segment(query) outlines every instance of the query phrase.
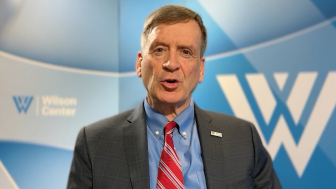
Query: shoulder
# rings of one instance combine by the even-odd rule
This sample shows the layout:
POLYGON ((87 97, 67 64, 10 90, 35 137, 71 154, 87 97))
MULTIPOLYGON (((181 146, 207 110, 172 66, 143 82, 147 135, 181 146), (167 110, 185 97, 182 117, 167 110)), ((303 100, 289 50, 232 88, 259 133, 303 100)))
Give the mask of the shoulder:
POLYGON ((211 111, 198 108, 198 111, 207 116, 212 123, 216 124, 216 123, 221 125, 224 124, 227 126, 236 126, 234 127, 241 126, 246 126, 251 127, 252 123, 243 119, 235 117, 234 116, 218 112, 211 111))
POLYGON ((200 126, 205 125, 211 125, 211 128, 216 129, 222 132, 223 133, 227 133, 229 136, 229 138, 251 138, 255 135, 256 131, 256 129, 254 125, 250 122, 230 115, 222 113, 211 111, 201 109, 197 107, 196 106, 195 111, 197 122, 200 126))
POLYGON ((129 110, 110 117, 100 120, 82 128, 82 129, 85 133, 87 137, 91 137, 99 135, 102 135, 107 132, 111 133, 112 132, 117 133, 121 132, 122 128, 123 125, 128 124, 127 118, 131 115, 134 110, 133 108, 133 110, 129 110))

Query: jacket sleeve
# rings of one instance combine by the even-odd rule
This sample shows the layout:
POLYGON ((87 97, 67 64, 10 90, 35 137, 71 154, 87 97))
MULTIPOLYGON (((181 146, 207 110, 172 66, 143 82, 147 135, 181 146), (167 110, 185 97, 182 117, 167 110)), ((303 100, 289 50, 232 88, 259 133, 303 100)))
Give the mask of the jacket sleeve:
POLYGON ((266 149, 264 147, 261 140, 259 135, 254 125, 251 125, 252 131, 254 148, 255 152, 254 165, 255 165, 254 170, 254 178, 255 176, 254 183, 254 188, 259 189, 280 189, 282 188, 278 178, 273 168, 272 160, 266 149))
POLYGON ((85 127, 80 130, 80 131, 77 137, 76 143, 74 151, 72 163, 68 180, 67 189, 91 189, 93 185, 92 182, 92 168, 90 159, 87 146, 87 141, 85 131, 85 127))

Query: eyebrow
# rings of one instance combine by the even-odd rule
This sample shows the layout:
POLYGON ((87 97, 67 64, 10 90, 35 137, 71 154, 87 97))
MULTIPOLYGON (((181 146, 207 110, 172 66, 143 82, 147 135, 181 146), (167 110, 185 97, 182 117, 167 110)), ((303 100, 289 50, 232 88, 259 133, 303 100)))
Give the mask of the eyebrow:
POLYGON ((178 49, 189 49, 195 51, 196 49, 197 48, 193 45, 178 45, 178 49))
MULTIPOLYGON (((179 45, 178 43, 177 48, 180 49, 190 49, 194 51, 196 51, 196 49, 197 49, 195 45, 179 45)), ((169 46, 169 44, 164 42, 157 41, 157 42, 152 43, 149 49, 152 49, 157 46, 161 45, 165 46, 169 46)))
POLYGON ((166 43, 157 41, 157 42, 152 43, 149 48, 149 49, 153 49, 155 47, 159 45, 168 46, 170 46, 166 43))

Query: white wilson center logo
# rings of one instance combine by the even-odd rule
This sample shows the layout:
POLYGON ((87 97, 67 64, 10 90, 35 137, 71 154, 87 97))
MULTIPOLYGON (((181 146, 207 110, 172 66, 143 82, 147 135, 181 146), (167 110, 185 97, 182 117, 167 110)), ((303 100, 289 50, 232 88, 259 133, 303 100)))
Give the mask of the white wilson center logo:
MULTIPOLYGON (((274 160, 282 144, 289 156, 299 177, 301 177, 321 136, 336 105, 336 72, 329 72, 320 91, 298 143, 296 143, 283 115, 280 115, 270 139, 267 143, 245 94, 243 89, 236 75, 217 75, 217 79, 231 107, 233 112, 236 116, 250 121, 254 123, 260 135, 264 145, 274 160)), ((318 74, 317 72, 300 72, 297 77, 285 103, 296 125, 299 121, 318 74)), ((278 104, 264 75, 260 73, 255 74, 245 74, 246 79, 265 122, 267 126, 273 115, 274 109, 278 104)), ((274 73, 274 77, 281 91, 287 79, 288 73, 274 73)))

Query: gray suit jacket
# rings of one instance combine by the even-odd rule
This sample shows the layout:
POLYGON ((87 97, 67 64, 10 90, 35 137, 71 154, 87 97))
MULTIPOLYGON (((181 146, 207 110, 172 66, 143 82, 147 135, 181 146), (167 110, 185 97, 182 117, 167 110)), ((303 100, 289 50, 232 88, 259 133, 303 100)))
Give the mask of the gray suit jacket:
MULTIPOLYGON (((81 129, 78 136, 75 147, 73 160, 68 181, 67 189, 84 189, 91 188, 100 189, 111 188, 120 189, 124 188, 145 189, 149 188, 149 171, 146 123, 146 118, 143 103, 137 108, 100 121, 81 129)), ((227 115, 203 110, 195 106, 195 113, 202 152, 207 189, 228 188, 235 189, 266 188, 281 188, 279 181, 276 174, 273 169, 272 160, 263 146, 259 136, 254 126, 250 123, 227 115), (222 133, 222 138, 210 135, 211 131, 222 133)))

